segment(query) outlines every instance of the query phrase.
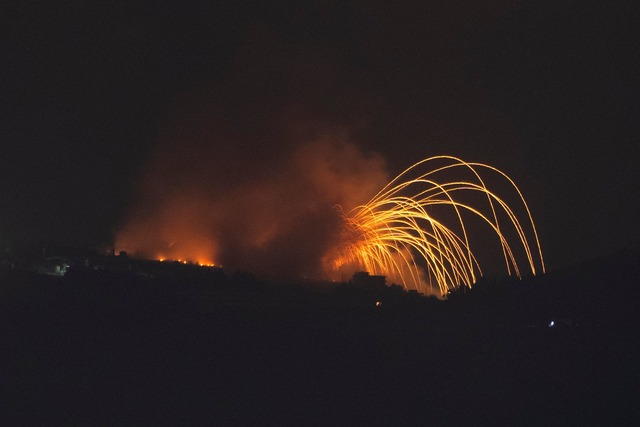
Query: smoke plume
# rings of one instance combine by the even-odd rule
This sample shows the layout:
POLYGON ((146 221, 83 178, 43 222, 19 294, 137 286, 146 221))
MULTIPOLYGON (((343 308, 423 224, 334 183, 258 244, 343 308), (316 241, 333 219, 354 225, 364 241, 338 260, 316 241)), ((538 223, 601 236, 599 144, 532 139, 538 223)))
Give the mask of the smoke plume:
POLYGON ((210 106, 187 107, 164 129, 156 150, 146 165, 130 216, 116 236, 116 248, 145 258, 183 260, 239 269, 272 278, 328 277, 322 270, 322 256, 339 242, 341 221, 336 205, 340 205, 345 211, 368 201, 387 181, 384 161, 380 156, 365 153, 356 146, 343 126, 323 124, 285 114, 275 117, 270 113, 263 113, 250 121, 232 112, 223 114, 210 106))

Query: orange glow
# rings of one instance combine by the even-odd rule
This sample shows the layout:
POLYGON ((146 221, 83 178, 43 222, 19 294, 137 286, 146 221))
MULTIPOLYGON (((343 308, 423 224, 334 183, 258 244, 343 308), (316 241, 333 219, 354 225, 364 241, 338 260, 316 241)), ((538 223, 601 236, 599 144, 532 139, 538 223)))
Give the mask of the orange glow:
POLYGON ((177 207, 173 205, 167 206, 164 211, 150 221, 146 219, 134 220, 116 236, 116 247, 120 250, 124 250, 134 256, 161 261, 175 261, 185 264, 191 263, 205 265, 215 265, 214 259, 217 255, 215 241, 207 235, 200 233, 191 226, 184 223, 190 224, 196 221, 192 213, 187 211, 190 205, 182 206, 178 204, 177 207), (178 218, 178 215, 186 215, 185 219, 178 218))
POLYGON ((368 200, 388 180, 382 157, 362 153, 342 132, 317 131, 314 126, 311 136, 299 135, 299 129, 292 129, 291 144, 286 150, 274 152, 273 162, 266 162, 259 156, 248 156, 242 151, 235 154, 235 146, 228 148, 228 156, 210 152, 211 141, 197 142, 186 140, 177 144, 172 140, 159 145, 157 153, 150 158, 138 189, 137 200, 123 225, 116 234, 114 243, 118 249, 140 258, 174 260, 205 266, 223 266, 267 277, 292 278, 304 276, 323 277, 322 257, 328 249, 337 243, 341 218, 333 207, 337 204, 350 208, 368 200))

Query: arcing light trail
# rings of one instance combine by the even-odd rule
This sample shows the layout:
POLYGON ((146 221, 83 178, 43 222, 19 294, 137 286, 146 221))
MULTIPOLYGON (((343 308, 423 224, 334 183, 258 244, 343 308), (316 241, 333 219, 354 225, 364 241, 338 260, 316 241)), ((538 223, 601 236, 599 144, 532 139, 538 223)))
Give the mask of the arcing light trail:
POLYGON ((398 175, 367 203, 344 214, 343 244, 328 257, 330 267, 336 270, 348 267, 385 275, 404 284, 405 288, 412 288, 421 292, 445 294, 461 285, 473 285, 483 274, 478 259, 472 250, 471 228, 465 223, 471 215, 477 217, 498 240, 507 274, 521 277, 523 263, 534 274, 546 270, 537 232, 528 206, 519 189, 507 175, 492 166, 479 163, 469 163, 452 156, 436 156, 418 162, 398 175), (485 179, 500 179, 517 194, 517 204, 523 218, 519 218, 503 197, 486 188, 485 179), (445 180, 452 175, 456 177, 467 176, 465 180, 445 180), (444 210, 450 213, 444 217, 435 217, 444 210), (472 203, 464 199, 472 199, 472 203))

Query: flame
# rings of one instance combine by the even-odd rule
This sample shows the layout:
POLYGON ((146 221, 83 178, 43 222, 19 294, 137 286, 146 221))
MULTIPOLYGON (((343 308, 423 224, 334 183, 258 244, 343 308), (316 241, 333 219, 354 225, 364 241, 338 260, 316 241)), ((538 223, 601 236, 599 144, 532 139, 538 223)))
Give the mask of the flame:
POLYGON ((183 264, 190 264, 197 265, 203 267, 216 267, 216 264, 214 262, 207 260, 202 260, 202 259, 194 261, 191 261, 187 259, 181 259, 181 258, 173 260, 168 259, 164 257, 159 257, 155 259, 160 262, 166 262, 164 261, 171 262, 177 262, 183 264))

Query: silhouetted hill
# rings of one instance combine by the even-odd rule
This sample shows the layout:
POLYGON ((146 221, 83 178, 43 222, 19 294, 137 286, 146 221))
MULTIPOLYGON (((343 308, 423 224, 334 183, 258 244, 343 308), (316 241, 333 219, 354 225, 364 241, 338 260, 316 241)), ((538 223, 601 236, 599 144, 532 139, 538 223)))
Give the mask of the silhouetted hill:
POLYGON ((598 260, 525 280, 480 281, 473 289, 457 292, 444 301, 422 298, 395 287, 357 287, 343 283, 318 291, 317 286, 265 283, 247 273, 224 274, 221 270, 176 269, 166 265, 167 274, 141 275, 126 269, 76 269, 64 277, 50 277, 13 269, 0 269, 0 329, 3 387, 9 391, 2 415, 3 424, 276 424, 280 423, 328 425, 359 424, 446 425, 458 424, 627 425, 637 422, 639 372, 636 364, 638 251, 626 251, 598 260))

